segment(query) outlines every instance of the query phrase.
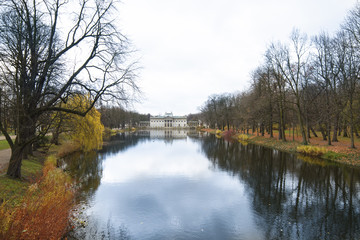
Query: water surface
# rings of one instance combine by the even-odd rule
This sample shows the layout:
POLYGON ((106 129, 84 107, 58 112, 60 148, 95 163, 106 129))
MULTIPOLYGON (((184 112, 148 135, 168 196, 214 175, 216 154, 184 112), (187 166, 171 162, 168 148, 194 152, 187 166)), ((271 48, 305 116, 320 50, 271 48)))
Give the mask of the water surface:
POLYGON ((80 239, 234 239, 360 239, 360 173, 358 169, 309 159, 303 160, 293 155, 257 146, 229 142, 211 135, 182 131, 162 131, 158 130, 119 135, 100 152, 86 155, 77 155, 67 160, 67 167, 73 176, 77 178, 81 187, 80 204, 82 211, 81 218, 86 220, 71 236, 80 239))

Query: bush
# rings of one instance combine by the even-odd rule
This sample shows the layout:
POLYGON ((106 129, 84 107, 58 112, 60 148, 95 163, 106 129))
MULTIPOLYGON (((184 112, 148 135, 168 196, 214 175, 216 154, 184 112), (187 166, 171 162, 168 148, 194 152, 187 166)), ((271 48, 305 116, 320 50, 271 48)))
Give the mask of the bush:
POLYGON ((235 133, 235 131, 229 130, 228 131, 224 131, 223 134, 224 138, 227 139, 227 140, 232 138, 232 137, 235 133))
POLYGON ((319 157, 328 152, 328 150, 326 148, 322 147, 312 146, 306 145, 302 145, 297 147, 297 152, 301 153, 301 154, 313 156, 319 157))
POLYGON ((221 130, 217 129, 215 133, 218 135, 219 135, 223 132, 221 130))
POLYGON ((245 141, 249 140, 249 136, 245 134, 241 134, 239 135, 238 136, 238 141, 245 141))
POLYGON ((60 169, 56 168, 54 164, 57 160, 53 157, 49 157, 44 166, 42 177, 35 183, 29 186, 25 195, 21 202, 18 206, 10 208, 5 201, 0 207, 0 214, 2 217, 0 220, 0 239, 60 239, 65 233, 67 229, 70 213, 74 198, 74 189, 71 183, 70 177, 60 169))

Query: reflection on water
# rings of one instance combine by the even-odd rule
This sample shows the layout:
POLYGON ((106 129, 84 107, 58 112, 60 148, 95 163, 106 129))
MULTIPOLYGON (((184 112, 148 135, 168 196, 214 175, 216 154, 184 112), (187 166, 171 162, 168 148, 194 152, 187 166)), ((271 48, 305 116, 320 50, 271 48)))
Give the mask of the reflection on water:
POLYGON ((111 239, 360 239, 360 173, 358 169, 344 166, 311 164, 298 159, 293 155, 253 145, 246 145, 224 141, 213 136, 195 132, 177 131, 158 131, 145 131, 129 134, 118 135, 97 154, 78 155, 66 160, 69 170, 77 178, 83 193, 81 202, 86 209, 85 214, 88 218, 86 227, 77 229, 72 237, 80 239, 106 238, 111 239))

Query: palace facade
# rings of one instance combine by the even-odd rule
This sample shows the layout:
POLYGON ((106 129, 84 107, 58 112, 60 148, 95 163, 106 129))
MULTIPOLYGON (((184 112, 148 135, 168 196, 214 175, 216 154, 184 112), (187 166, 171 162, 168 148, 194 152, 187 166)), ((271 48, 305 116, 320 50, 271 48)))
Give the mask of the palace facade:
POLYGON ((171 113, 165 113, 165 115, 163 116, 151 116, 150 118, 150 122, 149 124, 150 128, 187 128, 188 126, 187 121, 187 117, 185 116, 173 116, 173 114, 171 113))

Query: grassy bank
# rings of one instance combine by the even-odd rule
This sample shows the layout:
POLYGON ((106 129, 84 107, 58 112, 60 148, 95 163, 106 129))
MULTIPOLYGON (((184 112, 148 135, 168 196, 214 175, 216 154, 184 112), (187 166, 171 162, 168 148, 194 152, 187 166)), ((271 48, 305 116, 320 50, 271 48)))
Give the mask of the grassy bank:
POLYGON ((64 149, 68 149, 67 145, 51 149, 47 154, 41 154, 37 153, 35 157, 23 161, 22 168, 22 179, 13 179, 3 174, 0 177, 0 239, 60 239, 67 230, 70 213, 72 207, 74 196, 74 189, 70 177, 63 171, 56 167, 56 155, 64 149))
MULTIPOLYGON (((264 146, 275 149, 300 155, 300 157, 304 158, 308 158, 311 156, 319 158, 324 160, 337 162, 354 166, 360 166, 360 139, 357 139, 355 143, 359 148, 354 149, 350 148, 350 138, 339 137, 339 142, 333 142, 331 146, 327 145, 327 141, 323 140, 319 137, 312 136, 310 140, 309 149, 304 150, 302 149, 301 138, 298 136, 290 136, 290 132, 287 137, 287 141, 277 140, 278 133, 275 130, 274 137, 272 138, 267 134, 262 136, 255 132, 256 133, 244 134, 249 137, 245 140, 250 143, 264 146)), ((243 138, 242 134, 234 132, 222 131, 211 129, 205 129, 201 130, 226 138, 230 136, 232 138, 238 140, 239 138, 243 138)))
POLYGON ((23 179, 14 179, 10 178, 4 174, 0 175, 0 202, 5 203, 9 206, 15 206, 20 203, 28 187, 41 175, 41 171, 43 166, 41 162, 37 159, 33 158, 34 159, 24 160, 23 162, 22 169, 22 173, 23 179))
POLYGON ((2 150, 10 148, 10 147, 7 141, 5 140, 0 140, 0 150, 2 150))

